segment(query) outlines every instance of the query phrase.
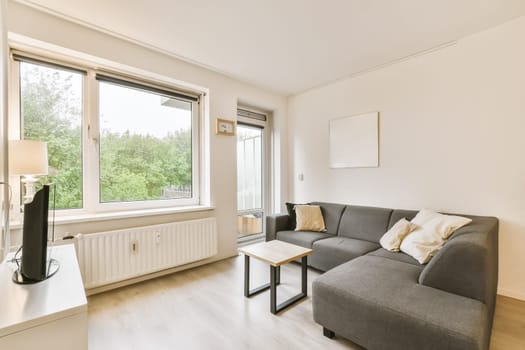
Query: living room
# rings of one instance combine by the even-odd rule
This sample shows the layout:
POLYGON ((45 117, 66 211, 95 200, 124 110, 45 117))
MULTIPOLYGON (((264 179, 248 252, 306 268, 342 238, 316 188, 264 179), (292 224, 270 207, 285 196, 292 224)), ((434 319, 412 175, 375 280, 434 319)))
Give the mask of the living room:
MULTIPOLYGON (((337 335, 333 340, 323 336, 322 327, 313 320, 311 283, 323 273, 308 268, 308 297, 275 316, 269 311, 269 293, 243 298, 243 261, 239 251, 238 225, 237 138, 217 132, 218 119, 236 123, 239 108, 265 113, 270 131, 265 216, 286 212, 285 202, 304 203, 317 201, 384 208, 431 209, 439 212, 498 217, 499 224, 498 296, 490 349, 522 349, 525 345, 525 280, 524 273, 525 220, 523 142, 524 119, 525 47, 520 43, 525 35, 525 4, 521 1, 424 2, 406 1, 396 5, 383 2, 334 2, 330 4, 300 1, 247 3, 233 0, 225 3, 160 2, 154 6, 146 1, 3 1, 2 21, 9 51, 3 59, 10 68, 20 62, 13 58, 13 51, 27 58, 46 58, 87 71, 85 81, 101 81, 103 71, 116 71, 177 88, 179 92, 199 94, 200 106, 195 187, 199 197, 190 204, 151 208, 126 206, 126 210, 97 207, 99 201, 86 189, 82 207, 72 214, 55 211, 55 241, 62 244, 64 237, 82 234, 85 240, 98 233, 201 220, 213 219, 216 230, 216 248, 208 257, 115 282, 97 283, 86 289, 89 349, 120 348, 325 348, 358 349, 356 343, 337 335), (378 111, 378 167, 330 168, 329 121, 378 111)), ((283 265, 278 299, 294 295, 300 283, 300 264, 283 265)), ((9 109, 2 130, 7 139, 20 138, 20 125, 13 127, 17 109, 11 95, 1 104, 9 109)), ((8 249, 15 250, 22 244, 21 212, 11 213, 12 219, 8 249)), ((267 266, 253 259, 253 286, 268 281, 267 266)), ((86 149, 85 169, 97 168, 96 154, 86 149)), ((20 206, 21 188, 10 178, 15 207, 20 206)), ((13 91, 13 72, 3 70, 9 91, 13 91)), ((86 128, 82 137, 86 145, 96 141, 86 128)), ((2 147, 3 165, 8 154, 2 147)))

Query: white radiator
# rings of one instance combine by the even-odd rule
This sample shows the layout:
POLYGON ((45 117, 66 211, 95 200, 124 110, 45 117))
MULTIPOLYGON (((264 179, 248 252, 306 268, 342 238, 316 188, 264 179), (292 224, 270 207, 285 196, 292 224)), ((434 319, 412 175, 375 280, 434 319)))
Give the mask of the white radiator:
POLYGON ((143 275, 200 260, 216 255, 218 251, 216 223, 215 217, 205 219, 177 222, 165 224, 90 234, 83 234, 77 235, 76 245, 80 268, 85 288, 87 289, 143 275))

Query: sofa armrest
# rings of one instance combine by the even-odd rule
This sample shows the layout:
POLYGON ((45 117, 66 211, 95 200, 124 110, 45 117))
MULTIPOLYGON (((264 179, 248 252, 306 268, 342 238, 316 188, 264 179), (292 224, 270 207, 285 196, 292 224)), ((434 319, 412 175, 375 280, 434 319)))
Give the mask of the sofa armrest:
POLYGON ((461 234, 451 238, 432 259, 420 274, 419 279, 420 284, 478 300, 488 305, 489 309, 494 308, 498 276, 498 224, 497 219, 490 229, 484 232, 472 232, 461 234))
POLYGON ((266 241, 276 240, 276 234, 277 232, 290 229, 289 220, 289 214, 275 214, 273 215, 268 215, 266 218, 266 241))

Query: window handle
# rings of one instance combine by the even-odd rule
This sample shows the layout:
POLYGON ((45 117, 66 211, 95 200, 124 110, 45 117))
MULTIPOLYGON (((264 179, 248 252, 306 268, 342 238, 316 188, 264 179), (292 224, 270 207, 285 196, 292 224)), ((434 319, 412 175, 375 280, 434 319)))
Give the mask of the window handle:
POLYGON ((91 125, 88 125, 87 128, 88 134, 88 138, 94 142, 96 144, 98 144, 98 137, 92 135, 91 129, 91 125))

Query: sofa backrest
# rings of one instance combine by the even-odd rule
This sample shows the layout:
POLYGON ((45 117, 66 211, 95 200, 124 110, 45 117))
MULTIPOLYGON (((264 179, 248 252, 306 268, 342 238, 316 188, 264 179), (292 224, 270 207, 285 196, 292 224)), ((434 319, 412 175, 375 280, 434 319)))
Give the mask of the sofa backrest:
POLYGON ((388 225, 388 229, 389 229, 401 219, 404 218, 409 221, 413 219, 419 211, 414 210, 394 209, 390 218, 389 224, 388 225))
POLYGON ((494 311, 498 279, 498 233, 499 223, 497 218, 493 217, 464 215, 459 213, 460 216, 468 217, 472 219, 471 223, 457 230, 425 267, 419 278, 419 283, 428 286, 482 301, 487 305, 491 318, 494 311))
POLYGON ((334 234, 338 233, 339 223, 340 225, 341 216, 347 205, 333 203, 319 202, 312 202, 309 204, 320 206, 323 216, 324 221, 327 229, 327 233, 334 234))
POLYGON ((346 237, 360 239, 377 243, 387 230, 393 210, 391 209, 373 207, 357 206, 350 206, 352 205, 346 207, 341 220, 337 234, 346 237))

